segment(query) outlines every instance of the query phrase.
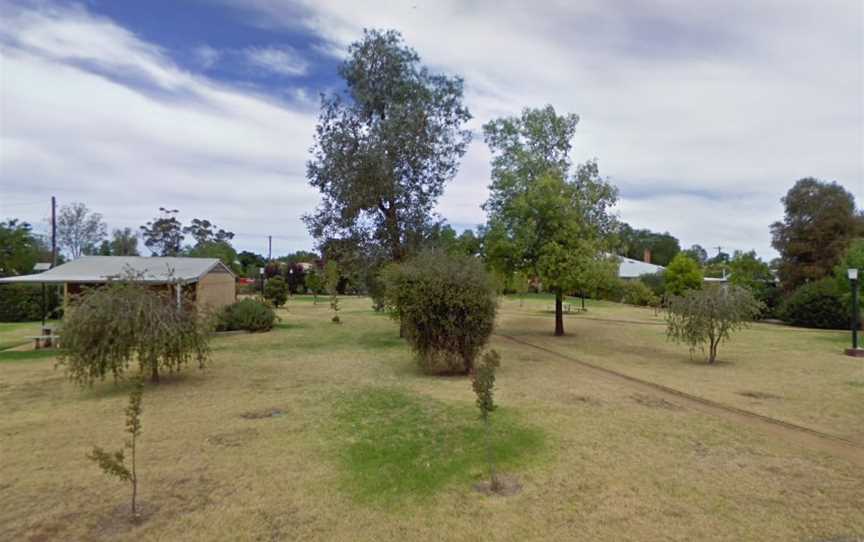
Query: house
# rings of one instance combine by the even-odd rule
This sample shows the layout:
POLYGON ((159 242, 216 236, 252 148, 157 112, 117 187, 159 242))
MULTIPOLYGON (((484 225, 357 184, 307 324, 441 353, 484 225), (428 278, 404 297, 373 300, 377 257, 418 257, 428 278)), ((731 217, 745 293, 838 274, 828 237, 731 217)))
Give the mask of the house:
MULTIPOLYGON (((665 267, 653 264, 648 261, 641 261, 621 256, 617 256, 619 261, 618 278, 628 280, 638 279, 641 275, 661 273, 665 271, 665 267)), ((646 260, 650 260, 650 254, 646 252, 646 260)))
POLYGON ((190 300, 200 308, 216 309, 234 302, 236 297, 236 278, 232 271, 217 258, 165 257, 99 256, 85 256, 40 273, 10 277, 0 279, 0 285, 7 283, 60 284, 64 285, 64 302, 87 286, 103 284, 132 275, 140 282, 157 287, 170 288, 179 302, 181 297, 190 300))

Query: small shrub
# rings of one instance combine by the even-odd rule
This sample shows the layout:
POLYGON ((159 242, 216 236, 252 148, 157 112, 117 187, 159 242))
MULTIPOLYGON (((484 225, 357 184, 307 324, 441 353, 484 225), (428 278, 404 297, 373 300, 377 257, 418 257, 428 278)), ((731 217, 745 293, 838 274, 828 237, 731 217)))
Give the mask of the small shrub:
POLYGON ((472 257, 447 254, 441 251, 428 251, 405 263, 387 267, 383 275, 388 306, 392 308, 393 317, 400 321, 406 338, 412 346, 422 369, 429 374, 468 374, 473 368, 475 359, 488 340, 493 328, 497 307, 494 285, 480 262, 472 257))
POLYGON ((690 346, 691 356, 697 347, 708 351, 708 363, 712 365, 716 361, 717 350, 720 343, 729 339, 732 332, 746 327, 761 312, 762 306, 747 289, 731 285, 722 287, 710 287, 703 290, 690 290, 682 296, 671 296, 667 310, 667 336, 669 340, 690 346))
POLYGON ((689 290, 697 290, 702 288, 703 282, 703 274, 697 262, 681 251, 672 260, 664 273, 665 287, 665 293, 671 296, 682 295, 689 290))
POLYGON ((629 280, 627 281, 622 281, 621 290, 622 288, 622 296, 620 300, 623 303, 640 306, 655 306, 659 304, 659 299, 649 287, 640 280, 629 280))
POLYGON ((141 378, 136 378, 129 399, 129 404, 126 410, 126 431, 132 436, 125 442, 125 447, 130 449, 131 455, 129 468, 126 466, 124 449, 121 449, 113 453, 106 452, 101 447, 95 447, 86 457, 97 463, 104 473, 130 483, 132 492, 131 499, 131 510, 133 520, 137 518, 136 502, 137 498, 138 480, 136 468, 136 450, 137 438, 141 433, 141 423, 143 384, 141 378))
POLYGON ((264 288, 263 297, 277 308, 284 305, 288 301, 289 293, 289 287, 287 282, 281 277, 278 276, 268 279, 264 288))
POLYGON ((851 319, 849 309, 837 284, 833 278, 826 278, 821 280, 804 284, 794 291, 782 304, 779 311, 779 316, 783 321, 796 326, 827 329, 845 329, 849 327, 851 319))
POLYGON ((496 369, 500 366, 500 356, 497 351, 492 350, 483 355, 481 364, 472 371, 472 388, 477 397, 476 403, 480 411, 485 431, 486 451, 490 477, 490 491, 498 491, 500 486, 496 476, 491 434, 490 415, 497 407, 494 402, 494 389, 496 369))
POLYGON ((253 332, 271 331, 278 317, 272 308, 256 299, 247 298, 223 307, 217 314, 216 330, 221 331, 228 331, 243 330, 253 332))

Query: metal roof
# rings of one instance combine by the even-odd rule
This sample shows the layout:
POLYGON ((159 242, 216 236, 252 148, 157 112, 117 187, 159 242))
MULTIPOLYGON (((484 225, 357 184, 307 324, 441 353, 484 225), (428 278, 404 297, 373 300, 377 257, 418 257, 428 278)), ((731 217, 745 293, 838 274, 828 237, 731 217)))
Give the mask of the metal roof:
POLYGON ((628 258, 622 256, 618 256, 619 260, 619 267, 618 274, 619 278, 637 278, 642 275, 659 273, 665 271, 665 267, 628 258))
POLYGON ((216 268, 234 275, 218 258, 166 257, 104 256, 86 256, 63 264, 42 273, 0 278, 0 283, 101 283, 122 278, 131 274, 138 276, 141 281, 153 284, 173 283, 179 281, 184 283, 195 282, 216 268))

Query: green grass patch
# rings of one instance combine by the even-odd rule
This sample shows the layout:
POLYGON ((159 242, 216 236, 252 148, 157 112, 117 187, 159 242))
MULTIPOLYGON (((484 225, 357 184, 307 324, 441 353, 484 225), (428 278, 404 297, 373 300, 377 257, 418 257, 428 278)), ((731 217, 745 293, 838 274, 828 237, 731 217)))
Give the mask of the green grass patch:
MULTIPOLYGON (((349 488, 360 501, 394 504, 397 499, 428 497, 450 483, 475 481, 484 477, 486 472, 484 431, 476 409, 468 405, 456 405, 391 389, 367 389, 344 397, 337 408, 337 437, 340 460, 345 469, 349 488)), ((508 409, 499 409, 493 416, 493 446, 496 465, 502 468, 512 468, 532 458, 542 448, 544 437, 540 429, 523 426, 508 409)))
POLYGON ((7 362, 36 360, 52 358, 59 355, 59 351, 55 349, 43 349, 41 350, 19 351, 4 351, 0 352, 0 363, 7 362))

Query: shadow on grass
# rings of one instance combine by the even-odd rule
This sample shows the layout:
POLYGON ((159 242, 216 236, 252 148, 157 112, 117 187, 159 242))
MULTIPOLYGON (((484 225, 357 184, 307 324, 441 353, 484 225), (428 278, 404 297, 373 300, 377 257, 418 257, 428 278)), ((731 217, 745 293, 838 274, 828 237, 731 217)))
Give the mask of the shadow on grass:
POLYGON ((57 357, 59 354, 59 350, 47 349, 40 350, 20 351, 4 351, 0 352, 0 363, 7 362, 25 361, 49 359, 57 357))
MULTIPOLYGON (((452 483, 468 484, 482 479, 486 474, 484 428, 474 407, 468 404, 453 404, 393 389, 369 388, 341 397, 336 408, 335 426, 331 433, 332 443, 344 471, 346 487, 360 502, 393 506, 414 499, 425 499, 452 483)), ((495 412, 492 419, 493 447, 496 467, 513 468, 535 457, 544 444, 544 435, 540 429, 522 425, 509 409, 504 408, 495 412)))

